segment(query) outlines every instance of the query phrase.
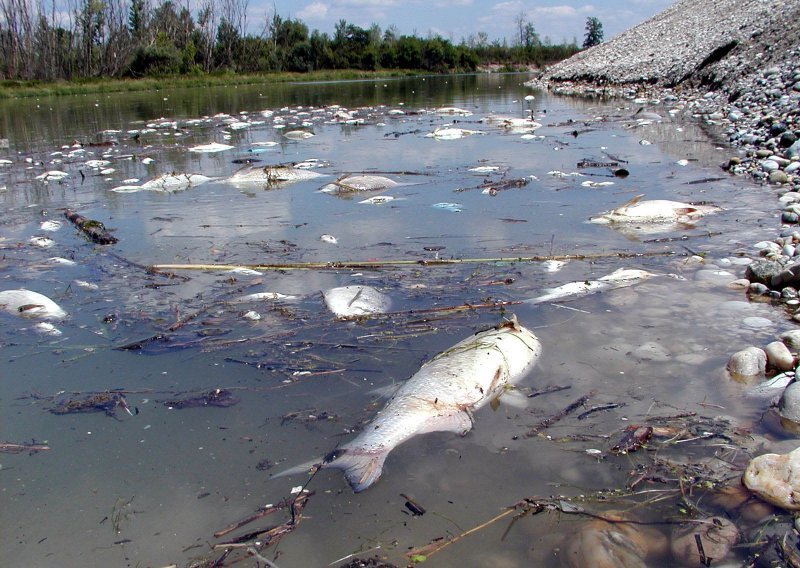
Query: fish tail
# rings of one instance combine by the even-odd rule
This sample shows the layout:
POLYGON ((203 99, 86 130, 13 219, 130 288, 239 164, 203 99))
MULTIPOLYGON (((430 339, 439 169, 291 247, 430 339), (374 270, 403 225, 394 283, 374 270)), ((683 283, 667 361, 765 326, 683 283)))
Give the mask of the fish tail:
POLYGON ((344 475, 354 492, 358 493, 370 487, 381 476, 384 462, 389 451, 366 452, 344 447, 333 451, 324 460, 322 467, 327 468, 334 468, 343 470, 344 475))

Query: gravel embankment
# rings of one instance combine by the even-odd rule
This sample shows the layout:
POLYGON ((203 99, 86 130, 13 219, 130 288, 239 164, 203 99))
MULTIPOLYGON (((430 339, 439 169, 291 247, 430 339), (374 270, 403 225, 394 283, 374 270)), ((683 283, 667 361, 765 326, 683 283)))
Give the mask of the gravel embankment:
MULTIPOLYGON (((672 7, 605 43, 585 51, 544 71, 541 77, 530 82, 530 86, 545 88, 557 93, 622 97, 667 103, 671 113, 683 113, 716 125, 738 151, 725 166, 733 174, 750 175, 756 180, 774 187, 782 210, 780 236, 761 251, 761 257, 746 270, 751 294, 767 294, 796 306, 800 284, 800 171, 800 0, 681 0, 672 7)), ((800 321, 800 309, 793 318, 800 321)))

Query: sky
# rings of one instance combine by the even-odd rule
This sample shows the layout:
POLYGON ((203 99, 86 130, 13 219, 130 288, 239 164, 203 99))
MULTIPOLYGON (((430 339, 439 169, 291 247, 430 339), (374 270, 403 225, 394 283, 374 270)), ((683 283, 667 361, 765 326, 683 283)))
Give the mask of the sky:
POLYGON ((541 39, 549 38, 554 43, 571 42, 575 37, 580 45, 584 37, 587 17, 596 17, 601 21, 606 41, 671 6, 676 0, 596 0, 595 4, 574 0, 509 0, 505 1, 475 0, 248 0, 248 19, 251 26, 257 21, 263 22, 264 14, 271 16, 274 9, 281 17, 301 19, 312 30, 316 29, 333 36, 335 24, 341 19, 366 29, 376 22, 383 31, 393 24, 402 34, 415 34, 419 36, 439 35, 456 43, 482 32, 486 33, 490 41, 506 39, 512 43, 517 27, 516 21, 522 13, 533 24, 541 39))

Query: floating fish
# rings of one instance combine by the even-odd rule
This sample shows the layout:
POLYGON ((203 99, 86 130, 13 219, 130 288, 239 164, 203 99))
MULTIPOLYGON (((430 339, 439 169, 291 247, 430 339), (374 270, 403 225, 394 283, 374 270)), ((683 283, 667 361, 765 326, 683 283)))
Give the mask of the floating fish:
POLYGON ((432 205, 432 207, 437 209, 441 209, 452 212, 462 212, 462 204, 443 202, 441 203, 437 203, 432 205))
POLYGON ((484 132, 480 131, 464 129, 452 127, 447 127, 445 128, 438 128, 430 133, 425 136, 439 140, 451 140, 458 139, 475 134, 484 134, 484 132))
POLYGON ((187 174, 183 173, 177 174, 174 173, 170 174, 163 174, 140 185, 125 185, 116 187, 109 190, 118 193, 131 193, 141 191, 155 191, 174 192, 184 190, 190 187, 197 186, 208 182, 214 179, 200 174, 187 174))
POLYGON ((292 166, 287 166, 280 165, 276 166, 249 166, 238 171, 223 181, 236 186, 241 186, 256 185, 267 186, 290 183, 309 180, 325 176, 323 174, 292 166))
POLYGON ((330 289, 323 292, 323 297, 327 308, 338 317, 346 317, 388 312, 391 307, 391 299, 374 288, 368 286, 352 285, 330 289))
POLYGON ((275 292, 260 292, 239 297, 234 301, 237 303, 242 303, 255 301, 272 300, 292 300, 297 298, 297 296, 283 294, 275 292))
POLYGON ((602 291, 630 286, 650 278, 653 274, 643 270, 622 268, 596 280, 588 280, 568 283, 558 287, 545 289, 546 294, 532 299, 525 300, 525 303, 536 304, 546 302, 557 302, 584 296, 602 291))
POLYGON ((42 222, 40 226, 40 230, 51 232, 57 231, 62 227, 62 222, 57 220, 48 220, 43 222, 42 222))
POLYGON ((25 289, 13 289, 11 290, 0 291, 0 308, 8 313, 19 316, 41 319, 64 319, 68 313, 52 300, 46 296, 36 292, 25 289))
POLYGON ((470 116, 474 113, 465 109, 457 107, 438 107, 434 112, 440 115, 451 115, 470 116))
MULTIPOLYGON (((513 320, 467 338, 429 360, 409 379, 405 382, 385 406, 355 439, 337 448, 325 457, 319 467, 342 469, 347 480, 355 492, 363 491, 376 482, 381 475, 385 459, 394 448, 417 435, 439 431, 445 431, 465 435, 472 429, 474 411, 499 398, 508 387, 522 379, 540 356, 541 344, 532 332, 518 324, 513 320)), ((293 474, 303 470, 302 466, 278 475, 293 474)))
POLYGON ((324 234, 320 236, 320 241, 330 244, 337 244, 338 242, 337 238, 335 236, 327 234, 324 234))
POLYGON ((321 192, 343 194, 368 191, 378 191, 397 186, 397 182, 387 177, 375 175, 350 175, 339 179, 332 183, 326 185, 320 189, 321 192))
POLYGON ((30 238, 28 242, 32 245, 37 247, 44 248, 49 248, 56 244, 54 240, 47 237, 39 236, 35 236, 30 238))
POLYGON ((52 170, 36 176, 36 180, 47 181, 59 181, 63 179, 69 175, 68 173, 61 171, 56 170, 52 170))
POLYGON ((224 151, 229 150, 234 148, 234 146, 225 144, 217 143, 208 143, 210 144, 200 145, 189 148, 189 152, 202 153, 215 153, 224 151))
POLYGON ((313 133, 303 130, 289 130, 291 131, 284 132, 283 135, 286 138, 292 140, 303 140, 315 136, 313 133))
POLYGON ((694 205, 687 203, 665 200, 651 200, 641 201, 644 195, 636 196, 621 206, 607 213, 602 214, 596 217, 590 218, 590 222, 600 224, 647 223, 684 223, 689 224, 695 222, 705 215, 719 212, 720 208, 709 205, 694 205))

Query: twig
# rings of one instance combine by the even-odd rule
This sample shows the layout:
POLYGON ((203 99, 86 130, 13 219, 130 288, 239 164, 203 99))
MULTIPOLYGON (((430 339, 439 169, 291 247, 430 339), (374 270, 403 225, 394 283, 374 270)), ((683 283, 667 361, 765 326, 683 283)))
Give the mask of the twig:
POLYGON ((65 217, 76 226, 93 242, 104 245, 117 243, 118 239, 109 233, 101 222, 87 218, 67 208, 64 213, 65 217))
POLYGON ((524 435, 525 438, 530 438, 536 436, 540 431, 549 427, 553 424, 559 421, 582 406, 597 392, 593 390, 582 396, 554 415, 541 421, 538 425, 535 426, 524 435))
POLYGON ((558 392, 572 388, 571 386, 566 386, 552 385, 547 387, 533 391, 527 394, 527 398, 531 398, 551 393, 558 392))
POLYGON ((257 264, 156 264, 151 266, 150 270, 232 270, 236 269, 269 270, 317 270, 362 269, 377 268, 389 266, 403 266, 420 265, 431 267, 464 264, 474 264, 504 262, 542 262, 550 260, 593 260, 607 258, 641 258, 661 256, 675 256, 675 251, 656 251, 635 253, 621 252, 554 255, 539 255, 523 257, 472 258, 452 259, 395 260, 373 261, 345 261, 257 264))
POLYGON ((9 453, 21 453, 27 451, 33 453, 39 451, 46 451, 51 449, 48 445, 29 443, 19 443, 21 444, 6 442, 0 442, 0 452, 9 453))
POLYGON ((496 302, 487 302, 475 304, 465 304, 454 306, 447 306, 410 310, 398 312, 391 312, 367 314, 362 314, 350 316, 341 316, 338 320, 360 320, 370 318, 392 317, 399 316, 408 316, 426 313, 430 313, 458 311, 465 311, 481 309, 488 309, 521 304, 521 301, 498 301, 496 302))

